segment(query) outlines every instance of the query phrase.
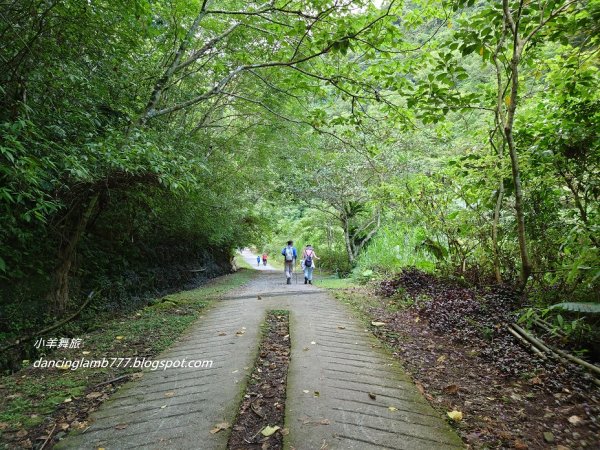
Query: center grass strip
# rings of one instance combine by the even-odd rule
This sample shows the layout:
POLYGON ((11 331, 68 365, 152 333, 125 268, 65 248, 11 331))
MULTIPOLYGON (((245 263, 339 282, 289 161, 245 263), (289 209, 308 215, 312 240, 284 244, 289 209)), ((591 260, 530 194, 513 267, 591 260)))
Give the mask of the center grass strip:
POLYGON ((259 345, 259 352, 235 422, 232 429, 227 448, 231 450, 256 448, 263 450, 274 450, 283 448, 283 436, 288 432, 283 428, 284 423, 287 377, 290 355, 289 320, 289 311, 275 310, 268 312, 265 320, 262 339, 259 345))

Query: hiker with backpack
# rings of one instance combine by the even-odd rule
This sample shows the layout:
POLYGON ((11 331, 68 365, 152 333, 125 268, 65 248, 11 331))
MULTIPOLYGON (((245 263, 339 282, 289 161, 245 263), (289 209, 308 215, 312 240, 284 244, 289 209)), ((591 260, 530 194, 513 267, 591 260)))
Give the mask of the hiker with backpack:
POLYGON ((315 253, 313 248, 311 245, 307 245, 302 255, 302 261, 303 261, 302 265, 304 272, 304 284, 312 284, 312 276, 315 265, 315 260, 319 259, 315 253))
POLYGON ((268 255, 266 252, 262 254, 262 258, 263 264, 265 267, 267 264, 268 255))
POLYGON ((291 280, 294 267, 295 263, 297 259, 297 251, 293 244, 291 240, 287 242, 287 246, 283 248, 281 253, 284 257, 285 275, 286 273, 287 284, 291 284, 291 280))

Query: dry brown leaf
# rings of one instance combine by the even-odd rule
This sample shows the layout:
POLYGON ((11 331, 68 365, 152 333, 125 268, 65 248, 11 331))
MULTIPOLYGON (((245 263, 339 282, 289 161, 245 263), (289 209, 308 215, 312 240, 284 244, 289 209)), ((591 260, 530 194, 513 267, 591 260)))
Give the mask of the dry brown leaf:
POLYGON ((369 398, 373 399, 371 400, 376 400, 376 395, 374 393, 370 392, 368 394, 369 398))
POLYGON ((228 334, 224 332, 221 332, 217 335, 220 336, 225 336, 228 334))
POLYGON ((513 444, 514 448, 517 450, 528 450, 528 445, 524 443, 524 442, 520 440, 516 440, 513 444))
POLYGON ((418 391, 422 394, 426 393, 425 392, 425 390, 423 386, 420 382, 415 382, 415 385, 418 391))
POLYGON ((97 391, 87 394, 86 397, 88 399, 95 399, 100 397, 104 394, 102 392, 98 392, 97 391))
POLYGON ((222 422, 215 425, 213 429, 209 432, 212 434, 215 434, 223 430, 225 430, 229 428, 230 426, 230 424, 226 422, 222 422))
POLYGON ((459 389, 458 385, 454 384, 452 384, 443 388, 443 390, 446 394, 453 395, 457 393, 458 393, 459 389))
POLYGON ((537 385, 543 384, 543 382, 538 376, 534 376, 530 381, 532 384, 537 385))
POLYGON ((371 324, 372 325, 376 327, 380 327, 386 325, 386 323, 384 322, 372 321, 371 324))
POLYGON ((169 398, 174 397, 175 393, 174 391, 169 391, 171 392, 166 392, 164 395, 164 397, 169 398))
POLYGON ((115 426, 115 429, 120 430, 126 429, 129 425, 129 424, 124 423, 120 423, 115 426))
POLYGON ((338 326, 337 328, 341 330, 343 330, 347 328, 344 326, 338 326))
POLYGON ((280 430, 280 434, 283 436, 287 436, 289 434, 289 430, 288 428, 284 428, 280 430))

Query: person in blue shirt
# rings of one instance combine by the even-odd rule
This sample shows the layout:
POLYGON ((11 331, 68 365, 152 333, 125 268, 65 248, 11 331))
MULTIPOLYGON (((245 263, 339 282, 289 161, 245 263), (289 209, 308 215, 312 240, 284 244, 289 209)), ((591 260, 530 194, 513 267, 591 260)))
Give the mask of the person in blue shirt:
POLYGON ((259 256, 257 256, 257 263, 258 267, 260 267, 261 257, 259 256))
POLYGON ((284 257, 284 261, 285 273, 287 281, 287 284, 291 284, 291 280, 294 267, 295 263, 297 259, 297 250, 293 245, 293 241, 291 240, 287 242, 287 246, 283 248, 281 253, 284 257))

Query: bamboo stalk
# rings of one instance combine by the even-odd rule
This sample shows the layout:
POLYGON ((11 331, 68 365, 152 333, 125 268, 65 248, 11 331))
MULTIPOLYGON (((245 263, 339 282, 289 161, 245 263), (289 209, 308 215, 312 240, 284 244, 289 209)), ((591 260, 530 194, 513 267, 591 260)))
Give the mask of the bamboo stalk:
POLYGON ((544 359, 546 358, 546 355, 543 353, 536 347, 511 328, 510 329, 510 326, 506 328, 509 332, 523 344, 530 349, 539 356, 544 359))
POLYGON ((566 337, 565 333, 560 330, 556 329, 556 330, 551 329, 549 325, 545 322, 538 318, 537 318, 532 322, 538 326, 546 331, 551 334, 555 334, 561 337, 566 337))
POLYGON ((586 368, 597 376, 600 376, 600 368, 579 358, 572 355, 561 350, 556 348, 552 348, 553 351, 564 358, 565 358, 586 368))
MULTIPOLYGON (((553 347, 549 347, 545 345, 516 324, 511 324, 514 330, 518 331, 526 340, 537 347, 537 348, 542 350, 559 359, 565 359, 586 368, 596 376, 600 376, 600 367, 594 365, 561 350, 553 347)), ((594 378, 593 382, 600 387, 600 381, 594 378)))
POLYGON ((546 353, 552 354, 552 351, 540 341, 532 336, 521 327, 515 324, 511 324, 511 327, 533 345, 542 351, 546 353))

